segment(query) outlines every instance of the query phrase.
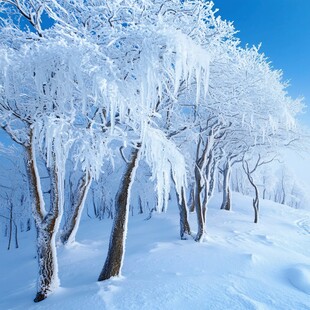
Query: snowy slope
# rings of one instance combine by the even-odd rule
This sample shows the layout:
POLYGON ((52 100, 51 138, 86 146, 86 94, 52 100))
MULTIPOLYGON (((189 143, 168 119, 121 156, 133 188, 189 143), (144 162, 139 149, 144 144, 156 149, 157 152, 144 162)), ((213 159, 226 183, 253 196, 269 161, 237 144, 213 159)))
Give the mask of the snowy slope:
MULTIPOLYGON (((21 235, 21 249, 6 251, 2 239, 1 246, 0 309, 149 309, 291 309, 295 310, 310 309, 310 215, 308 211, 296 210, 267 201, 262 202, 260 224, 252 224, 253 215, 250 198, 234 194, 233 206, 235 211, 230 212, 219 210, 220 197, 215 197, 208 212, 208 241, 198 244, 192 240, 178 241, 178 218, 176 208, 169 207, 167 214, 155 214, 149 221, 145 220, 146 215, 138 215, 130 218, 127 249, 123 271, 123 277, 99 283, 96 281, 104 261, 108 243, 111 220, 98 221, 85 218, 81 225, 77 238, 79 242, 70 248, 59 247, 59 256, 61 288, 46 300, 38 304, 32 302, 35 292, 35 274, 36 270, 35 249, 32 241, 34 237, 33 232, 21 235)), ((195 214, 190 214, 191 223, 195 224, 195 214)))

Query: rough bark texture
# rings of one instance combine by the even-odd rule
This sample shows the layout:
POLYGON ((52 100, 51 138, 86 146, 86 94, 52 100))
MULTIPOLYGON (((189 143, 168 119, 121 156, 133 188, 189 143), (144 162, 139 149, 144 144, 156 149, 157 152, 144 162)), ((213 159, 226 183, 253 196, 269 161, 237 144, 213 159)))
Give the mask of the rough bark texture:
POLYGON ((120 275, 123 260, 125 243, 126 229, 128 215, 129 209, 129 193, 132 182, 134 178, 135 170, 137 163, 138 159, 139 149, 137 148, 132 151, 131 159, 126 168, 126 170, 121 182, 120 188, 117 195, 116 199, 115 208, 115 214, 113 226, 111 234, 108 252, 106 260, 102 270, 98 279, 98 281, 102 281, 111 278, 111 277, 120 275))
MULTIPOLYGON (((37 232, 37 237, 38 271, 37 293, 34 301, 37 302, 44 300, 54 287, 58 286, 58 282, 57 270, 57 261, 55 249, 55 236, 56 232, 55 229, 57 220, 60 215, 59 213, 57 183, 57 173, 53 174, 54 194, 52 198, 53 200, 51 211, 45 215, 43 203, 40 197, 40 181, 36 173, 36 162, 34 150, 31 146, 26 148, 28 158, 28 164, 27 169, 30 181, 30 190, 33 201, 33 214, 35 221, 37 232)), ((31 134, 31 145, 34 145, 32 140, 33 136, 31 134)))
POLYGON ((37 230, 37 247, 39 268, 38 291, 34 301, 36 302, 43 301, 53 289, 59 285, 58 277, 55 236, 58 229, 55 224, 60 221, 59 199, 58 186, 58 178, 57 169, 54 167, 51 174, 52 184, 52 205, 51 209, 41 222, 36 222, 37 230))
POLYGON ((39 229, 37 226, 37 235, 38 243, 40 243, 37 248, 38 259, 39 267, 38 291, 34 300, 35 302, 39 302, 43 300, 47 297, 55 283, 57 276, 55 273, 55 268, 56 260, 54 248, 55 248, 54 231, 56 220, 55 216, 53 216, 49 219, 46 219, 44 224, 39 229))

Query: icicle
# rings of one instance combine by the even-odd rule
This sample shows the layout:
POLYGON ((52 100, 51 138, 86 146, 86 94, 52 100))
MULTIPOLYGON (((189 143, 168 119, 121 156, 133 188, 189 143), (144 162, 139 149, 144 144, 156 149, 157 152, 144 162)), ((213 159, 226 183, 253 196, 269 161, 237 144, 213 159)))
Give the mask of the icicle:
POLYGON ((196 91, 196 104, 198 104, 200 99, 201 85, 201 68, 199 67, 197 68, 196 69, 196 84, 197 82, 196 91))
POLYGON ((166 138, 164 134, 160 130, 152 128, 145 124, 144 135, 144 147, 143 151, 146 161, 149 165, 152 171, 152 180, 156 180, 156 186, 158 197, 158 204, 157 208, 159 211, 167 209, 169 195, 171 184, 171 174, 174 180, 177 192, 181 195, 182 187, 186 189, 186 168, 185 161, 183 156, 172 142, 166 138))

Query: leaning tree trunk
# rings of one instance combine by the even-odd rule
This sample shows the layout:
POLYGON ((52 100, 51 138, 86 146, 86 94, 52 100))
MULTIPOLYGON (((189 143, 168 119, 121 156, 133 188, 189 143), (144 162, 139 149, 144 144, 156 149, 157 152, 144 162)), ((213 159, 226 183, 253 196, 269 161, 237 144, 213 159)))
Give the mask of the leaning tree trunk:
POLYGON ((76 192, 75 201, 74 201, 72 213, 68 223, 62 233, 60 238, 62 243, 65 244, 69 244, 75 242, 75 239, 76 235, 80 222, 81 217, 84 207, 88 192, 90 188, 91 184, 91 177, 89 173, 86 173, 80 181, 79 184, 78 188, 76 192))
POLYGON ((186 203, 185 192, 184 188, 182 188, 181 197, 177 192, 177 197, 179 210, 180 216, 180 236, 182 240, 187 240, 186 235, 191 235, 190 226, 188 220, 188 213, 186 203))
POLYGON ((221 208, 222 209, 229 211, 231 210, 231 196, 230 187, 231 169, 230 164, 231 163, 227 162, 224 169, 223 174, 223 198, 221 208))
POLYGON ((130 192, 134 179, 139 159, 139 148, 137 148, 132 150, 131 159, 127 166, 121 182, 120 188, 117 194, 115 204, 115 213, 113 226, 111 234, 108 252, 106 260, 102 270, 99 276, 98 281, 102 281, 111 278, 111 277, 120 275, 123 261, 124 257, 125 243, 126 239, 128 218, 130 201, 130 192))

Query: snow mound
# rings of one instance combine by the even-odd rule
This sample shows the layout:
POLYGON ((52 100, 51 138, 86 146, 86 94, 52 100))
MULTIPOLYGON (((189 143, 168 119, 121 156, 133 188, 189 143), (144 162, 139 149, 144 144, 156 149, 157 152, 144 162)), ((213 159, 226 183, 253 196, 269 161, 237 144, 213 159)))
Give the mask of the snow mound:
POLYGON ((293 286, 297 289, 305 293, 310 295, 310 265, 297 265, 288 269, 287 275, 288 279, 293 286))

